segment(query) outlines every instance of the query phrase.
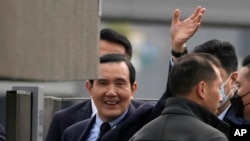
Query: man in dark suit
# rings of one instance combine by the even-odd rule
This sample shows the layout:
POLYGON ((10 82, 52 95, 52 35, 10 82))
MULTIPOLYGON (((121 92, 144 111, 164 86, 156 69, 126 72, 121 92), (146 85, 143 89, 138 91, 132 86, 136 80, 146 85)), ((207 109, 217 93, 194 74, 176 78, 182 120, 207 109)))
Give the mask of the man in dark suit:
POLYGON ((135 81, 135 70, 132 64, 124 55, 118 54, 106 54, 100 57, 100 74, 99 79, 95 80, 88 80, 86 83, 86 87, 88 91, 96 106, 98 112, 95 116, 89 119, 85 120, 86 125, 82 125, 76 126, 76 130, 73 132, 68 132, 66 128, 63 140, 70 140, 74 141, 79 140, 81 133, 87 132, 86 133, 82 140, 87 140, 92 141, 97 140, 100 136, 101 131, 100 128, 103 123, 108 123, 110 127, 108 128, 115 128, 121 123, 134 113, 135 107, 131 104, 131 99, 134 95, 137 89, 137 85, 135 81))
POLYGON ((6 140, 6 136, 5 131, 2 125, 0 123, 0 141, 5 141, 6 140))
MULTIPOLYGON (((86 100, 86 101, 76 104, 63 110, 61 110, 55 113, 51 123, 50 126, 46 139, 46 141, 60 141, 64 131, 67 127, 82 120, 87 119, 94 115, 96 113, 96 109, 94 104, 92 100, 86 100)), ((122 54, 126 55, 130 60, 132 57, 132 47, 129 41, 126 37, 119 33, 111 29, 106 28, 101 30, 100 37, 100 53, 101 55, 107 53, 113 52, 122 54)), ((137 107, 144 102, 140 101, 136 101, 132 100, 132 103, 135 108, 137 107)))

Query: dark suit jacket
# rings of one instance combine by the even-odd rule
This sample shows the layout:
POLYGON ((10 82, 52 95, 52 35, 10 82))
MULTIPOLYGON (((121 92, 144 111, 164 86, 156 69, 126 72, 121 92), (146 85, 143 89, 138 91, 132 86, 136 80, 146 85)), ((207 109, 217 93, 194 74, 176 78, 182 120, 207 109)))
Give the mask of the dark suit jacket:
POLYGON ((2 125, 0 123, 0 141, 5 141, 6 140, 6 136, 5 131, 2 125))
MULTIPOLYGON (((154 106, 156 105, 149 103, 145 103, 138 107, 135 111, 131 111, 122 122, 116 126, 117 127, 107 132, 99 141, 128 141, 131 136, 133 135, 142 127, 147 123, 153 119, 157 114, 157 113, 161 114, 162 109, 159 108, 163 106, 162 105, 158 103, 157 105, 161 105, 156 107, 154 106)), ((94 124, 95 120, 91 118, 91 120, 89 119, 85 120, 67 128, 65 131, 63 141, 86 141, 90 131, 94 124)), ((161 100, 157 102, 160 102, 164 100, 161 100)), ((164 105, 165 101, 164 103, 161 103, 164 105)))
POLYGON ((46 141, 61 141, 61 138, 65 129, 71 125, 82 120, 86 119, 91 117, 92 110, 91 105, 91 100, 87 100, 83 102, 82 102, 67 108, 63 110, 61 110, 55 113, 49 128, 48 133, 46 139, 46 141))
MULTIPOLYGON (((76 104, 63 110, 61 110, 55 113, 49 128, 48 133, 46 139, 46 141, 60 141, 65 129, 70 126, 80 121, 90 118, 92 113, 91 102, 91 100, 86 100, 86 101, 76 104)), ((140 101, 136 101, 132 100, 132 103, 135 108, 142 104, 143 103, 145 102, 140 101)))
POLYGON ((231 106, 230 106, 226 114, 225 115, 224 119, 222 120, 228 123, 233 126, 234 125, 250 125, 250 122, 247 121, 242 118, 236 117, 233 110, 231 106))
MULTIPOLYGON (((135 130, 137 131, 137 129, 132 130, 129 129, 124 132, 123 130, 126 128, 127 128, 127 124, 129 123, 133 125, 144 124, 140 121, 147 117, 148 112, 147 114, 145 111, 149 111, 147 110, 152 109, 153 105, 149 103, 146 103, 137 108, 139 109, 140 108, 142 113, 137 113, 135 109, 131 104, 128 111, 128 112, 122 121, 112 129, 105 134, 100 140, 101 141, 123 141, 128 140, 128 135, 129 137, 131 133, 133 134, 135 130), (138 117, 142 117, 139 119, 137 118, 133 120, 131 120, 131 117, 135 114, 140 115, 142 115, 138 117), (144 111, 142 111, 143 108, 144 111)), ((77 123, 67 128, 64 133, 62 141, 86 141, 90 131, 95 123, 95 117, 88 119, 77 123)), ((137 117, 139 116, 134 116, 137 117)))

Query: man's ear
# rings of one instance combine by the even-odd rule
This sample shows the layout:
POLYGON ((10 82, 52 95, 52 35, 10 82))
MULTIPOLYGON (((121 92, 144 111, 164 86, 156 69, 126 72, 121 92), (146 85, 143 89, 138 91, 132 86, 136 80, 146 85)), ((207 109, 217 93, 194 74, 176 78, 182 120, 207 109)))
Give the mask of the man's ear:
POLYGON ((236 83, 237 77, 238 79, 238 75, 237 71, 236 71, 232 73, 231 78, 232 80, 230 85, 235 85, 236 83))
POLYGON ((91 91, 93 83, 92 85, 88 79, 85 83, 85 86, 87 90, 90 97, 93 97, 91 95, 91 91))
POLYGON ((196 87, 197 91, 196 89, 198 97, 199 97, 203 99, 206 97, 205 93, 206 95, 206 90, 207 86, 205 82, 204 81, 200 81, 197 85, 197 89, 196 87))
POLYGON ((131 99, 133 99, 134 95, 138 88, 138 85, 135 81, 131 88, 131 99))

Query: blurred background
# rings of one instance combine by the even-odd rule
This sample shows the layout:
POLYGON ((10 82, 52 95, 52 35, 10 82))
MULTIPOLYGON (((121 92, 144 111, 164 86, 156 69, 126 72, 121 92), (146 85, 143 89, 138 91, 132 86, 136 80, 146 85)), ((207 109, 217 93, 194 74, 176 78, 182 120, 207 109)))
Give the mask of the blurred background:
MULTIPOLYGON (((231 42, 235 46, 240 64, 243 58, 250 53, 249 38, 250 40, 250 8, 250 0, 244 0, 190 0, 186 1, 180 0, 102 0, 102 13, 100 29, 107 27, 112 28, 126 35, 130 40, 133 46, 133 56, 132 61, 136 68, 137 74, 137 78, 136 79, 139 85, 139 89, 134 98, 151 99, 158 99, 165 90, 166 86, 168 70, 168 66, 170 58, 170 39, 169 32, 173 11, 178 7, 181 11, 181 18, 184 19, 190 15, 198 5, 205 7, 206 11, 201 26, 192 39, 187 42, 188 49, 190 53, 195 46, 211 39, 217 39, 231 42)), ((62 82, 17 82, 1 81, 0 79, 0 123, 5 124, 5 94, 7 90, 11 90, 13 86, 37 86, 41 87, 46 95, 65 97, 88 97, 85 87, 84 81, 62 82)))

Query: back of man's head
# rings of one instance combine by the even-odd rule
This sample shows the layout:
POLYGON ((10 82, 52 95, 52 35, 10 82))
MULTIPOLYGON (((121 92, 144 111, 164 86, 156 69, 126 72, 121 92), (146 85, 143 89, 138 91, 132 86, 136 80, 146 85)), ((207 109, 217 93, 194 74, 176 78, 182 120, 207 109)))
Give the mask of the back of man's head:
POLYGON ((125 50, 126 55, 131 59, 132 57, 132 47, 130 42, 127 37, 121 34, 114 30, 107 28, 105 28, 101 30, 100 35, 100 40, 104 40, 109 42, 118 44, 123 46, 125 50))
POLYGON ((214 57, 208 54, 202 53, 192 53, 184 56, 180 58, 176 64, 174 66, 171 71, 169 81, 170 87, 170 91, 174 94, 172 95, 180 96, 184 96, 190 93, 194 86, 200 82, 201 81, 203 81, 209 83, 214 81, 217 77, 214 67, 220 67, 220 62, 214 57))
POLYGON ((222 66, 226 71, 228 74, 228 75, 233 72, 237 71, 238 63, 237 54, 236 56, 235 48, 231 43, 224 41, 222 42, 216 39, 213 39, 195 47, 194 50, 194 52, 198 53, 201 52, 210 54, 214 56, 220 61, 222 66))

